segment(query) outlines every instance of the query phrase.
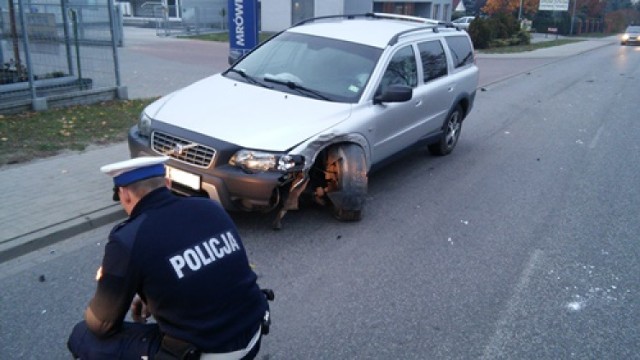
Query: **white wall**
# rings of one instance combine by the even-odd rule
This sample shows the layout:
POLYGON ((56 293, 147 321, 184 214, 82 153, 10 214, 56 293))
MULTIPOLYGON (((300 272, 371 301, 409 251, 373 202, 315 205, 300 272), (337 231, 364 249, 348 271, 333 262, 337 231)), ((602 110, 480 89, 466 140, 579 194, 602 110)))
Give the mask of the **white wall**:
POLYGON ((287 28, 291 25, 291 0, 261 0, 261 31, 274 32, 283 30, 287 28))
MULTIPOLYGON (((292 0, 261 0, 261 27, 262 31, 280 31, 285 29, 292 25, 291 12, 292 0)), ((371 12, 373 9, 373 0, 314 0, 314 17, 333 15, 371 12)))
MULTIPOLYGON (((337 15, 343 13, 343 9, 344 1, 342 0, 315 0, 314 9, 315 12, 314 17, 332 15, 337 15)), ((366 1, 362 0, 360 1, 366 1)))

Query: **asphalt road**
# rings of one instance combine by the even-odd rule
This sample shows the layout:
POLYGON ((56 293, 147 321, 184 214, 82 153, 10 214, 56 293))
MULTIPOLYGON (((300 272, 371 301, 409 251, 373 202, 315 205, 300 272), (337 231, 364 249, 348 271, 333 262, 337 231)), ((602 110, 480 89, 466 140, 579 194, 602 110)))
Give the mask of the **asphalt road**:
MULTIPOLYGON (((412 153, 370 177, 369 196, 363 221, 356 223, 337 223, 326 209, 308 205, 286 216, 283 231, 270 231, 272 215, 234 214, 261 285, 275 289, 272 333, 264 341, 260 359, 640 359, 639 327, 640 319, 639 211, 640 207, 637 106, 640 72, 640 48, 608 46, 577 57, 562 60, 489 85, 478 94, 475 109, 466 121, 458 147, 449 157, 430 157, 425 150, 412 153)), ((0 265, 0 359, 68 359, 64 344, 71 326, 79 319, 94 289, 93 280, 110 227, 105 227, 0 265)))

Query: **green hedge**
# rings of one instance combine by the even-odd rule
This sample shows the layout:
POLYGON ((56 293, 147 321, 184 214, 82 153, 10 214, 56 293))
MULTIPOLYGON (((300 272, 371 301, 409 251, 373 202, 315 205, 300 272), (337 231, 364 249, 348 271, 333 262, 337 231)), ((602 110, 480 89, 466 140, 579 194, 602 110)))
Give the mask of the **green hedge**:
POLYGON ((470 25, 468 31, 476 49, 484 49, 492 47, 496 47, 520 45, 526 45, 530 43, 530 35, 528 32, 521 30, 517 21, 512 15, 502 14, 497 14, 490 18, 476 18, 470 25))

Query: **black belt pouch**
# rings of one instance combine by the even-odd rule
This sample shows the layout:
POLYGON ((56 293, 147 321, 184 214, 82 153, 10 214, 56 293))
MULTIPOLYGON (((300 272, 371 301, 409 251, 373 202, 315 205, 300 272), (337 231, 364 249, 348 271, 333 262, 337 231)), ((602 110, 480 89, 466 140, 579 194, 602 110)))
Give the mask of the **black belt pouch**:
POLYGON ((153 359, 157 360, 198 360, 201 354, 195 346, 187 342, 165 335, 162 341, 160 350, 153 359))

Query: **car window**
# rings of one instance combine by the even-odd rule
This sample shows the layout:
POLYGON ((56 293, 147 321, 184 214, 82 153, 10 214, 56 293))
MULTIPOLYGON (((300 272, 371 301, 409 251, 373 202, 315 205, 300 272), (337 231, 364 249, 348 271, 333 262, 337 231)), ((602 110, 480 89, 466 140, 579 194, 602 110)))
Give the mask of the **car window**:
POLYGON ((353 103, 358 101, 381 54, 381 49, 340 40, 302 34, 290 33, 283 33, 259 47, 232 67, 237 71, 227 72, 226 76, 241 80, 245 79, 237 73, 240 72, 258 81, 273 80, 268 85, 279 91, 317 98, 321 97, 333 101, 353 103))
POLYGON ((417 66, 414 52, 412 46, 409 45, 402 48, 395 53, 389 63, 385 71, 378 89, 376 93, 382 93, 389 85, 406 85, 412 87, 417 87, 417 66))
POLYGON ((436 40, 437 41, 431 41, 420 43, 418 45, 421 60, 423 67, 424 76, 423 77, 425 83, 429 81, 445 75, 447 74, 447 62, 443 47, 440 41, 436 40))
POLYGON ((457 68, 464 66, 468 64, 472 64, 474 61, 473 49, 469 40, 466 36, 449 36, 444 38, 445 39, 451 51, 453 57, 454 63, 454 67, 457 68))

